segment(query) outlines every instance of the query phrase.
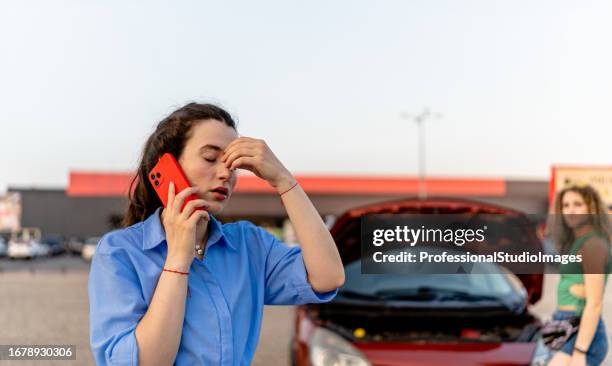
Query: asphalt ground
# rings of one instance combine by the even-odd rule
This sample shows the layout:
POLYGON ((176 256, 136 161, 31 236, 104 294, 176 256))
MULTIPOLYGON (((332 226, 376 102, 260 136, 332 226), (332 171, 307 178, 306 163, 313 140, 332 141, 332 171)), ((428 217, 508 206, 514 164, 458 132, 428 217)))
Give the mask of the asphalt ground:
MULTIPOLYGON (((89 335, 87 283, 89 264, 80 258, 67 255, 31 260, 10 260, 0 257, 0 345, 47 344, 76 345, 76 361, 0 361, 0 365, 28 366, 33 365, 95 365, 89 346, 89 335)), ((293 306, 268 306, 265 310, 263 324, 257 351, 252 364, 263 366, 289 364, 289 341, 293 325, 293 306)))
MULTIPOLYGON (((19 366, 40 365, 95 365, 89 346, 87 279, 89 264, 80 258, 65 255, 59 257, 26 261, 11 261, 5 258, 0 259, 0 345, 29 344, 68 344, 76 346, 76 361, 0 361, 0 365, 15 365, 19 366)), ((293 327, 293 306, 268 306, 265 310, 262 330, 257 350, 252 365, 260 366, 289 364, 289 342, 293 327)), ((555 292, 558 281, 558 275, 546 275, 543 299, 530 309, 544 319, 550 318, 555 306, 555 292)), ((604 308, 604 320, 608 326, 608 337, 612 340, 612 286, 607 285, 604 308)), ((603 365, 612 366, 612 357, 609 353, 603 365)))

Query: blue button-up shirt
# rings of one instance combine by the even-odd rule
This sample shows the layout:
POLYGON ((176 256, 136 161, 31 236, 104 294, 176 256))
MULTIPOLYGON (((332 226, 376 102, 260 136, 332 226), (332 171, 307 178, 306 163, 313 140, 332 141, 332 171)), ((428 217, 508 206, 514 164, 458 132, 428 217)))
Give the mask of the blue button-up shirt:
MULTIPOLYGON (((175 361, 175 365, 248 365, 254 355, 260 331, 264 305, 288 305, 330 301, 336 295, 337 290, 326 293, 315 293, 308 282, 300 247, 288 247, 266 231, 247 221, 222 224, 211 215, 208 240, 204 260, 194 259, 189 271, 188 290, 181 341, 175 361)), ((126 228, 108 233, 100 241, 92 261, 89 280, 90 320, 90 338, 93 354, 98 365, 138 365, 138 348, 135 336, 135 328, 148 309, 167 255, 167 245, 158 210, 146 220, 126 228)))

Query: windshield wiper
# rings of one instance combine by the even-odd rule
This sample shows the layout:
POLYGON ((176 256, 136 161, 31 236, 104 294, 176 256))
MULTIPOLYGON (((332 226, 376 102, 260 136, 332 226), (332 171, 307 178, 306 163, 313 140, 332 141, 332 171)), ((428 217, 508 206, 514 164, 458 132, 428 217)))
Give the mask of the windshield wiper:
POLYGON ((425 291, 408 290, 402 289, 404 290, 386 290, 380 291, 376 293, 381 298, 385 300, 396 300, 419 301, 431 301, 436 299, 439 297, 436 293, 425 291))
POLYGON ((338 294, 344 297, 354 299, 371 300, 375 300, 380 301, 384 300, 382 297, 377 294, 366 293, 350 290, 342 289, 338 294))
POLYGON ((452 300, 475 301, 489 301, 502 302, 499 298, 494 296, 478 294, 473 294, 465 291, 459 290, 430 287, 420 287, 412 289, 404 289, 384 290, 375 293, 385 300, 403 300, 426 301, 447 301, 452 300))
POLYGON ((500 298, 494 296, 479 294, 474 294, 467 292, 457 291, 457 292, 445 294, 440 297, 440 300, 454 300, 477 301, 490 301, 501 302, 500 298))

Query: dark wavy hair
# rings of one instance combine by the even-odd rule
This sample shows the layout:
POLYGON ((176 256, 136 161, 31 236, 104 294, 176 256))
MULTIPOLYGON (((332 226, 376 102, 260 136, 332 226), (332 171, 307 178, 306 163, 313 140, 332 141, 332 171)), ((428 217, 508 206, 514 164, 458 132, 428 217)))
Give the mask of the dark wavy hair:
POLYGON ((152 186, 147 178, 150 171, 164 153, 172 153, 178 160, 181 155, 187 141, 191 136, 192 127, 201 121, 211 119, 219 121, 236 130, 236 123, 228 112, 218 106, 210 104, 189 103, 173 112, 160 122, 153 133, 145 143, 135 176, 131 181, 128 196, 129 204, 121 226, 126 227, 144 220, 149 216, 159 207, 163 205, 152 186))
POLYGON ((573 185, 563 189, 557 194, 555 199, 552 235, 560 253, 567 253, 568 249, 576 239, 573 230, 566 223, 562 213, 563 196, 568 192, 574 192, 579 194, 585 202, 589 210, 589 217, 590 223, 594 228, 594 230, 604 235, 609 243, 612 232, 606 207, 597 191, 591 185, 573 185))

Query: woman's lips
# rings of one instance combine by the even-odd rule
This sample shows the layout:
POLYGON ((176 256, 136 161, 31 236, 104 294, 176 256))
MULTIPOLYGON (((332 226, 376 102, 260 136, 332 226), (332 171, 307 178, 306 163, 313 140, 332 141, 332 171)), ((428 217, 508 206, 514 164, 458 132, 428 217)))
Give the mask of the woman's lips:
POLYGON ((211 192, 214 199, 218 201, 223 201, 227 199, 227 195, 216 191, 213 191, 211 192))

